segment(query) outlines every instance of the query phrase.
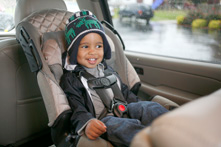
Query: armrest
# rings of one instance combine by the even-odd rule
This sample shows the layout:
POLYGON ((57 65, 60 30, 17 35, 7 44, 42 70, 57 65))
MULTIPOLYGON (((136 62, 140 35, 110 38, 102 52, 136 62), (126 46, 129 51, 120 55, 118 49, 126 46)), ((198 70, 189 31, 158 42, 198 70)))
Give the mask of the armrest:
POLYGON ((171 110, 175 108, 178 108, 179 106, 179 105, 172 101, 164 97, 158 95, 154 96, 154 98, 152 100, 153 102, 157 102, 166 108, 166 109, 171 110))

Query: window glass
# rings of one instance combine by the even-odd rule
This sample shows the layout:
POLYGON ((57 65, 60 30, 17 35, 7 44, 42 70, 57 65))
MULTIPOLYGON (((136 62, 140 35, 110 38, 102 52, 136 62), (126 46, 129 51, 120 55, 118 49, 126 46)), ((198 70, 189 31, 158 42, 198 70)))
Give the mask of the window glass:
POLYGON ((126 50, 129 51, 137 52, 155 55, 171 57, 192 60, 194 60, 219 64, 221 63, 221 4, 219 0, 200 0, 202 1, 194 0, 108 0, 108 3, 111 8, 112 14, 113 24, 115 28, 120 34, 125 44, 126 50), (138 5, 142 7, 151 6, 152 10, 138 8, 138 10, 133 9, 138 5), (134 7, 128 7, 125 10, 126 6, 132 4, 134 7))
POLYGON ((14 17, 13 19, 15 8, 16 0, 0 0, 0 21, 1 19, 0 24, 0 33, 1 33, 5 32, 4 33, 13 31, 14 25, 14 17))
POLYGON ((64 0, 65 4, 66 4, 67 8, 68 11, 73 12, 79 11, 79 8, 77 3, 76 0, 64 0))
MULTIPOLYGON (((16 0, 0 0, 0 30, 0 34, 6 34, 9 33, 7 32, 12 33, 10 32, 15 33, 14 24, 14 14, 15 10, 16 0)), ((76 0, 65 0, 66 5, 68 10, 74 12, 79 10, 79 8, 77 4, 76 0)))

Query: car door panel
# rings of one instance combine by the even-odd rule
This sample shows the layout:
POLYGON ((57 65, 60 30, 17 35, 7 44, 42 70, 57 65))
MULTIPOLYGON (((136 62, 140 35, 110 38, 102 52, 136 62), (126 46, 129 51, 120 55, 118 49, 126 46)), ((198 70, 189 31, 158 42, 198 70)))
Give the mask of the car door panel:
POLYGON ((139 74, 142 84, 141 91, 148 94, 153 95, 161 95, 166 97, 178 103, 179 104, 183 104, 190 101, 202 96, 209 94, 218 89, 221 88, 221 66, 217 64, 213 64, 193 61, 172 58, 157 56, 125 51, 126 56, 135 68, 136 69, 143 70, 143 75, 139 74))

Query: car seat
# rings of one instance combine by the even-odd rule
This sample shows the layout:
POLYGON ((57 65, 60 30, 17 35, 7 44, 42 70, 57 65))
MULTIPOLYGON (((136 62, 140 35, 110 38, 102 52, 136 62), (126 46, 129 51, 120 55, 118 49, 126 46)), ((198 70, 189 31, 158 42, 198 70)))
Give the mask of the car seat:
MULTIPOLYGON (((65 50, 64 35, 65 22, 73 14, 64 10, 53 9, 49 9, 36 12, 30 15, 18 24, 16 30, 17 34, 16 36, 23 48, 27 58, 29 62, 30 68, 32 72, 36 72, 38 84, 42 94, 48 115, 49 121, 48 125, 51 127, 52 138, 56 146, 69 146, 72 144, 70 142, 66 141, 71 133, 70 130, 70 123, 71 111, 67 100, 65 95, 63 91, 59 85, 59 79, 63 73, 61 65, 61 53, 65 50)), ((110 143, 100 138, 95 141, 91 141, 85 137, 81 137, 78 143, 78 146, 83 146, 87 145, 94 146, 111 146, 110 143)), ((72 138, 69 139, 72 140, 72 138)))
POLYGON ((200 98, 184 105, 170 113, 168 113, 156 119, 152 124, 152 125, 144 129, 140 132, 134 137, 132 142, 131 147, 163 147, 197 147, 217 147, 221 145, 221 126, 220 128, 221 120, 220 114, 221 108, 221 88, 212 94, 200 98))
MULTIPOLYGON (((38 11, 30 15, 23 20, 18 25, 16 29, 16 36, 18 40, 21 44, 23 48, 29 63, 31 71, 37 73, 38 84, 40 88, 44 100, 48 115, 49 119, 49 124, 48 124, 51 128, 52 138, 56 146, 66 146, 71 145, 65 140, 69 138, 70 130, 70 124, 69 120, 71 115, 71 111, 64 93, 59 85, 59 79, 63 73, 62 74, 61 61, 59 58, 55 60, 54 56, 57 55, 61 58, 61 53, 65 50, 64 37, 64 31, 65 23, 72 13, 64 10, 52 9, 48 9, 46 10, 38 11)), ((114 34, 107 28, 104 28, 108 36, 110 36, 116 46, 117 50, 113 51, 113 57, 111 61, 106 61, 116 70, 117 70, 122 78, 123 82, 127 84, 131 89, 136 92, 139 86, 133 86, 135 85, 139 85, 139 78, 129 62, 126 58, 123 52, 121 44, 114 34), (128 74, 130 74, 132 73, 137 76, 132 76, 132 78, 128 78, 128 74), (120 67, 117 65, 125 65, 120 67)), ((112 146, 111 144, 104 140, 100 138, 95 141, 90 141, 85 137, 81 137, 78 142, 78 146, 83 146, 90 143, 90 146, 112 146)))

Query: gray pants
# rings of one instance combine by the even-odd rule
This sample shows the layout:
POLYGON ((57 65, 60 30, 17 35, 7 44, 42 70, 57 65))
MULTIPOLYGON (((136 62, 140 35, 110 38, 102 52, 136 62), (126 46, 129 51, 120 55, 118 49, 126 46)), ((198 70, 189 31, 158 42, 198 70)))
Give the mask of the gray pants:
POLYGON ((114 146, 120 147, 129 146, 132 139, 135 135, 137 133, 142 129, 150 125, 153 120, 162 114, 168 111, 168 110, 164 108, 164 107, 157 103, 148 101, 142 101, 140 102, 132 103, 128 104, 127 108, 128 110, 128 117, 130 118, 120 118, 112 116, 108 116, 103 118, 101 121, 104 122, 107 127, 107 132, 100 137, 102 137, 107 140, 111 142, 114 146))

